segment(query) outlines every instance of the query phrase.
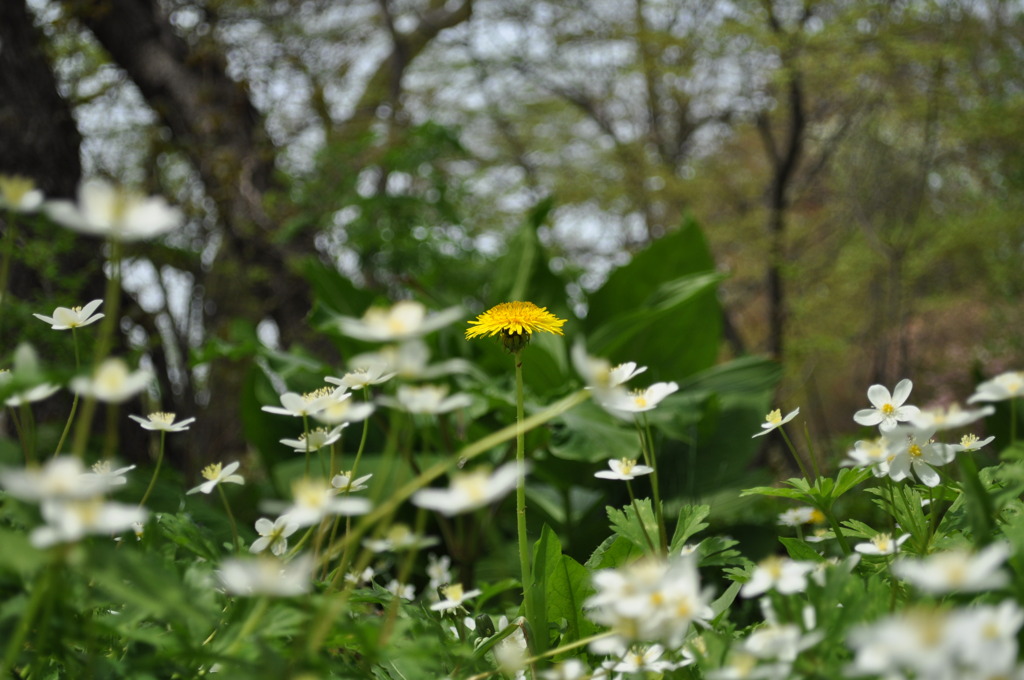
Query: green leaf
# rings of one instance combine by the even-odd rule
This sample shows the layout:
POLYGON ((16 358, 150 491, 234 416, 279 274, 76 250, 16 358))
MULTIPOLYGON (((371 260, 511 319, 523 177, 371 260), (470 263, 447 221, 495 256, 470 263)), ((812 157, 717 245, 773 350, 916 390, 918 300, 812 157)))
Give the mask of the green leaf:
POLYGON ((639 449, 639 441, 634 428, 624 426, 591 401, 587 401, 567 412, 555 421, 556 428, 553 432, 549 448, 552 454, 561 459, 592 463, 625 456, 638 457, 639 449))
POLYGON ((821 562, 825 560, 817 551, 804 541, 797 538, 779 537, 779 541, 783 544, 792 559, 806 561, 821 562))
POLYGON ((670 554, 678 553, 691 536, 710 526, 704 520, 710 512, 710 506, 706 505, 685 505, 680 509, 675 530, 669 550, 670 554))
POLYGON ((613 534, 605 539, 594 551, 585 564, 586 568, 592 571, 617 568, 629 563, 643 555, 645 550, 637 546, 630 540, 619 535, 613 534))
POLYGON ((655 552, 658 541, 658 527, 650 499, 646 498, 637 501, 636 505, 639 509, 639 517, 636 508, 632 505, 625 506, 621 511, 610 506, 606 508, 614 532, 631 541, 643 551, 655 552))
POLYGON ((759 486, 746 489, 740 492, 740 496, 758 495, 789 498, 795 500, 807 500, 807 494, 799 490, 775 487, 763 486, 759 486))
POLYGON ((562 620, 566 621, 566 632, 559 644, 569 643, 590 635, 596 631, 596 626, 583 616, 583 603, 594 591, 590 581, 590 572, 570 557, 562 554, 560 542, 549 526, 545 525, 536 546, 535 559, 535 590, 543 590, 547 622, 558 622, 562 620), (546 552, 541 565, 538 559, 542 549, 546 552))

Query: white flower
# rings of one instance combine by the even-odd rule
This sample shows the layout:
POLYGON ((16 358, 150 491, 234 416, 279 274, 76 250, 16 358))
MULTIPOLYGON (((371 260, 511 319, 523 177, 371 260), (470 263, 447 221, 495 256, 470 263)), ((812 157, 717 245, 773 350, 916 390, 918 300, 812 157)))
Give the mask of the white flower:
POLYGON ((287 551, 288 543, 288 538, 298 530, 299 526, 285 517, 279 517, 273 522, 265 518, 258 519, 255 523, 255 528, 260 537, 253 542, 249 550, 254 554, 261 552, 269 547, 272 553, 277 556, 281 556, 287 551))
POLYGON ((91 377, 80 376, 73 379, 70 384, 71 390, 106 403, 121 403, 143 390, 151 382, 153 375, 148 371, 143 369, 133 373, 122 359, 116 358, 108 358, 96 368, 91 377))
POLYGON ((183 221, 183 215, 179 209, 170 207, 162 197, 148 197, 116 187, 102 180, 91 180, 80 185, 78 195, 78 206, 67 200, 56 200, 46 203, 46 213, 55 221, 74 230, 119 241, 126 242, 152 238, 179 227, 183 221))
POLYGON ((818 643, 823 637, 822 632, 816 632, 804 634, 798 625, 792 624, 782 624, 773 623, 757 629, 749 635, 743 644, 745 650, 762 659, 775 659, 785 662, 794 662, 799 654, 803 651, 818 643))
POLYGON ((148 415, 145 419, 135 415, 129 415, 128 417, 138 423, 144 429, 151 431, 176 432, 180 432, 188 430, 190 425, 197 419, 193 417, 175 423, 176 414, 167 412, 156 412, 148 415))
POLYGON ((635 459, 622 458, 618 459, 609 460, 608 464, 611 470, 604 470, 596 472, 594 476, 600 478, 607 479, 628 481, 634 479, 638 476, 649 474, 655 470, 652 467, 644 465, 638 465, 635 459))
POLYGON ((483 592, 479 589, 473 589, 466 592, 461 583, 455 583, 442 588, 442 593, 445 599, 431 605, 430 609, 436 611, 446 611, 455 610, 461 607, 468 600, 483 592))
POLYGON ((33 180, 25 177, 6 175, 0 175, 0 209, 23 213, 33 213, 42 205, 44 196, 41 190, 37 189, 33 180))
POLYGON ((314 415, 324 409, 334 400, 342 400, 348 398, 343 389, 337 388, 323 387, 308 393, 300 394, 292 392, 286 392, 280 396, 281 406, 262 406, 261 410, 269 413, 299 417, 314 415))
POLYGON ((32 502, 55 500, 78 500, 91 498, 110 490, 109 479, 88 473, 79 458, 72 456, 58 456, 50 459, 40 467, 36 467, 20 469, 0 468, 0 484, 10 495, 20 499, 32 502))
POLYGON ((124 486, 127 482, 126 473, 136 468, 135 464, 115 469, 108 460, 95 462, 91 468, 92 472, 83 473, 83 477, 88 478, 96 477, 98 482, 102 484, 108 489, 118 486, 124 486))
POLYGON ((414 533, 407 525, 397 523, 390 526, 384 538, 372 539, 364 539, 363 546, 374 552, 395 552, 408 549, 419 549, 432 546, 438 543, 436 538, 414 533))
POLYGON ((855 546, 855 550, 861 554, 870 555, 891 555, 896 554, 903 543, 910 538, 910 534, 904 534, 894 540, 890 533, 878 533, 867 542, 860 543, 855 546))
POLYGON ((367 487, 366 482, 373 476, 372 473, 360 477, 353 480, 351 471, 346 471, 331 478, 331 486, 341 492, 349 493, 366 489, 367 487))
POLYGON ((436 510, 448 516, 464 513, 487 505, 499 499, 516 487, 517 482, 525 472, 515 463, 508 463, 489 474, 487 468, 481 467, 469 472, 453 474, 448 489, 425 488, 418 491, 411 498, 414 504, 425 509, 436 510))
POLYGON ((397 579, 393 579, 384 587, 390 592, 397 597, 409 601, 415 599, 415 586, 411 584, 400 584, 397 579))
POLYGON ((901 481, 909 476, 911 471, 924 484, 930 487, 936 487, 942 479, 932 466, 941 466, 949 463, 955 458, 956 451, 953 446, 935 442, 931 439, 934 430, 921 430, 911 427, 902 426, 886 433, 887 449, 888 476, 895 481, 901 481))
POLYGON ((618 569, 601 570, 592 575, 596 593, 584 602, 588 617, 600 624, 610 627, 615 636, 591 644, 591 652, 602 654, 623 654, 629 644, 639 641, 660 641, 673 648, 681 645, 692 623, 707 621, 713 615, 709 605, 711 594, 709 590, 701 588, 695 559, 691 557, 677 557, 668 561, 650 558, 644 558, 618 569))
POLYGON ((110 534, 132 529, 134 524, 145 522, 147 515, 146 510, 137 506, 111 502, 105 502, 99 497, 84 499, 58 500, 45 500, 41 505, 41 513, 46 524, 33 530, 30 536, 30 541, 36 548, 43 548, 57 543, 72 542, 90 534, 110 534))
POLYGON ((1024 396, 1024 372, 1016 371, 1002 373, 978 385, 974 394, 968 399, 968 403, 1001 401, 1017 397, 1024 396))
POLYGON ((588 669, 586 665, 577 659, 567 659, 554 667, 545 671, 542 671, 540 675, 545 680, 583 680, 588 674, 588 669))
POLYGON ((612 669, 613 671, 627 673, 652 672, 659 673, 677 668, 678 665, 670 661, 660 659, 665 650, 661 645, 655 644, 648 647, 641 647, 632 649, 626 653, 612 669))
POLYGON ((426 568, 426 572, 429 578, 429 587, 432 592, 441 586, 451 582, 452 578, 450 570, 451 564, 451 559, 446 555, 437 558, 432 552, 428 556, 428 563, 426 568))
POLYGON ((855 628, 851 632, 847 642, 855 651, 854 660, 846 675, 880 675, 884 677, 907 677, 904 673, 908 671, 918 678, 956 678, 956 641, 953 637, 948 613, 942 610, 927 608, 912 608, 907 610, 855 628))
POLYGON ((322 409, 313 413, 313 417, 318 421, 328 425, 343 425, 364 420, 376 410, 373 404, 364 402, 356 402, 350 399, 352 393, 342 393, 343 388, 339 388, 333 394, 331 398, 322 409))
POLYGON ((102 303, 103 299, 95 299, 83 307, 74 307, 70 308, 58 307, 54 310, 52 318, 35 312, 33 316, 51 325, 52 330, 67 330, 89 325, 103 318, 105 314, 92 314, 102 303))
POLYGON ((882 433, 886 433, 895 428, 898 423, 907 421, 918 415, 919 410, 916 406, 904 405, 912 390, 913 384, 909 379, 903 379, 896 386, 892 395, 887 388, 879 384, 873 385, 869 388, 867 394, 873 408, 860 410, 855 413, 854 419, 859 425, 870 426, 878 425, 882 433))
POLYGON ((395 371, 390 371, 387 364, 381 362, 355 368, 340 378, 332 377, 325 377, 326 382, 340 386, 347 390, 363 389, 372 385, 384 383, 396 375, 395 371))
POLYGON ((735 652, 730 654, 728 664, 708 671, 706 677, 710 680, 788 680, 792 677, 791 669, 793 664, 787 663, 760 664, 757 657, 749 653, 743 652, 735 652))
POLYGON ((292 484, 293 504, 285 509, 282 514, 301 527, 316 525, 324 518, 330 515, 357 516, 369 512, 372 506, 368 499, 347 495, 338 497, 337 490, 319 480, 300 478, 292 484))
POLYGON ((821 511, 809 506, 802 506, 804 507, 792 508, 780 514, 778 518, 778 524, 785 526, 799 526, 807 524, 823 522, 825 518, 821 511))
POLYGON ((400 409, 411 413, 426 414, 438 414, 469 406, 472 402, 472 398, 465 394, 448 395, 449 388, 444 385, 424 385, 418 386, 402 385, 397 388, 395 398, 381 397, 380 402, 387 406, 400 409))
POLYGON ((229 558, 222 561, 218 575, 220 581, 229 594, 244 596, 264 595, 286 597, 301 595, 310 591, 313 560, 311 555, 305 554, 287 563, 275 558, 264 556, 253 558, 229 558))
POLYGON ((764 435, 776 429, 789 422, 799 414, 799 408, 797 408, 783 417, 780 410, 776 409, 767 414, 765 418, 765 422, 761 424, 762 431, 753 435, 752 438, 764 435))
POLYGON ((376 575, 375 571, 372 567, 368 566, 361 572, 350 572, 345 574, 344 578, 346 582, 358 585, 371 583, 376 575))
POLYGON ((1009 584, 1009 575, 1000 568, 1012 553, 1007 543, 995 543, 973 554, 961 549, 937 553, 921 559, 904 558, 896 561, 892 566, 893 573, 923 591, 934 594, 942 594, 950 592, 974 592, 1000 589, 1009 584))
POLYGON ((895 454, 890 454, 884 436, 871 440, 856 440, 853 450, 848 451, 847 458, 841 464, 859 467, 871 468, 876 477, 882 477, 888 474, 890 458, 895 454))
POLYGON ((202 475, 207 481, 189 490, 186 494, 192 494, 200 492, 206 494, 210 494, 216 486, 222 483, 233 483, 243 485, 245 480, 241 475, 233 474, 240 464, 239 462, 233 462, 224 467, 219 463, 211 464, 202 470, 202 475))
POLYGON ((373 342, 392 342, 419 337, 449 324, 462 317, 465 313, 459 308, 453 307, 428 317, 426 308, 419 302, 408 300, 399 302, 389 308, 374 307, 367 310, 362 319, 341 316, 337 320, 340 331, 344 334, 357 339, 373 342))
POLYGON ((781 594, 791 594, 804 591, 807 585, 806 575, 815 568, 813 563, 801 561, 795 561, 789 558, 770 556, 757 565, 749 581, 742 586, 740 593, 743 597, 755 597, 764 593, 773 588, 781 594))
POLYGON ((337 442, 341 437, 341 432, 345 425, 340 425, 330 430, 323 428, 315 428, 306 433, 301 434, 298 439, 281 439, 280 443, 292 448, 297 452, 316 451, 337 442))
POLYGON ((920 429, 948 430, 961 428, 994 413, 995 409, 991 406, 970 410, 963 410, 959 405, 955 403, 946 408, 922 410, 917 415, 910 419, 910 424, 920 429))
MULTIPOLYGON (((17 392, 4 401, 5 405, 15 407, 25 404, 37 402, 47 398, 59 391, 60 387, 49 383, 43 383, 17 392)), ((3 382, 3 378, 11 374, 6 371, 0 371, 0 386, 3 382)))
POLYGON ((971 452, 976 451, 990 443, 995 439, 995 436, 990 436, 980 441, 977 436, 973 434, 964 434, 959 444, 951 445, 956 452, 971 452))
POLYGON ((1017 635, 1024 622, 1024 612, 1014 600, 1006 600, 997 605, 977 605, 956 612, 950 621, 951 639, 958 641, 958 654, 962 662, 972 668, 996 676, 1001 673, 1003 677, 1021 677, 1011 674, 1016 664, 1018 653, 1017 635))
POLYGON ((678 385, 674 382, 660 382, 655 383, 644 389, 635 390, 631 392, 617 391, 610 393, 599 403, 614 414, 624 417, 631 413, 645 412, 653 409, 666 397, 678 390, 678 385))

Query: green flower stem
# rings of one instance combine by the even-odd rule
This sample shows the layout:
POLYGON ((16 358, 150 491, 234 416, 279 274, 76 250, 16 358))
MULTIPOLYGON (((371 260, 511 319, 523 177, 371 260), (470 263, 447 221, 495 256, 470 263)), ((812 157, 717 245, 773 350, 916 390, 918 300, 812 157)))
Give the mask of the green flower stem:
POLYGON ((798 466, 802 474, 809 482, 813 482, 814 478, 809 475, 800 455, 799 454, 785 431, 785 428, 780 426, 778 429, 798 466))
POLYGON ((224 652, 225 655, 230 655, 236 652, 243 642, 249 639, 252 634, 256 629, 268 609, 270 601, 268 597, 260 597, 256 602, 248 616, 244 622, 238 634, 224 652))
POLYGON ((237 552, 241 553, 241 543, 237 529, 237 525, 225 492, 221 484, 216 484, 217 488, 224 505, 231 527, 233 539, 233 545, 237 552))
POLYGON ((646 541, 652 553, 656 553, 657 549, 653 541, 649 535, 643 521, 630 481, 626 479, 627 490, 630 498, 631 504, 635 512, 646 541))
POLYGON ((139 503, 140 507, 144 506, 150 495, 154 487, 160 471, 165 451, 165 441, 167 432, 163 429, 160 434, 160 443, 156 465, 149 484, 142 498, 139 503))
POLYGON ((522 371, 522 349, 513 353, 515 368, 516 392, 516 461, 520 474, 517 481, 516 492, 516 511, 519 558, 526 618, 536 635, 535 643, 540 643, 533 651, 540 652, 546 650, 546 640, 539 639, 545 635, 546 627, 539 617, 533 597, 533 577, 527 529, 525 483, 525 430, 523 426, 524 418, 524 389, 522 371))
MULTIPOLYGON (((469 461, 516 437, 520 429, 526 431, 550 421, 593 396, 586 390, 579 390, 519 423, 507 426, 463 448, 455 454, 425 470, 422 474, 389 494, 386 499, 360 520, 356 526, 321 556, 320 560, 331 560, 356 543, 379 521, 392 513, 413 494, 464 461, 469 461)), ((322 645, 333 623, 345 608, 349 596, 344 590, 329 600, 312 624, 308 650, 315 651, 322 645)))
MULTIPOLYGON (((2 263, 0 263, 0 311, 6 302, 8 289, 10 266, 13 253, 15 237, 15 230, 14 211, 9 209, 6 213, 3 253, 2 263)), ((1 313, 0 318, 4 318, 1 313)))
POLYGON ((8 411, 20 443, 21 443, 25 460, 28 467, 32 467, 34 464, 30 455, 27 443, 27 436, 22 427, 20 418, 18 414, 18 409, 9 406, 8 411))
POLYGON ((663 556, 668 556, 668 546, 667 531, 660 496, 660 485, 658 479, 657 458, 653 448, 653 437, 646 415, 642 415, 642 421, 637 418, 636 423, 641 445, 641 451, 646 465, 652 468, 651 479, 653 501, 656 521, 658 526, 660 551, 663 556))
MULTIPOLYGON (((393 630, 402 597, 397 593, 389 605, 386 620, 379 638, 379 647, 384 648, 393 630)), ((413 547, 408 550, 401 563, 396 578, 399 588, 408 582, 415 564, 415 560, 419 553, 419 547, 413 547)), ((426 525, 427 513, 422 509, 418 509, 413 531, 415 535, 422 535, 426 525)))
POLYGON ((846 537, 843 533, 840 525, 830 506, 828 507, 820 507, 818 508, 825 516, 831 527, 840 546, 845 556, 849 556, 853 552, 846 537))
POLYGON ((113 346, 114 333, 116 332, 120 313, 122 245, 118 240, 109 240, 110 252, 111 276, 107 279, 104 300, 104 317, 101 324, 94 352, 94 365, 98 366, 109 354, 113 346))
POLYGON ((294 558, 309 540, 316 528, 316 525, 309 527, 297 544, 292 547, 284 558, 284 561, 287 562, 294 558))
POLYGON ((92 421, 96 411, 97 405, 97 400, 92 395, 87 396, 82 405, 81 415, 75 427, 75 432, 72 447, 73 454, 83 460, 88 440, 92 421))
POLYGON ((1010 433, 1010 443, 1011 445, 1017 441, 1017 412, 1016 405, 1017 399, 1012 397, 1010 399, 1010 410, 1011 414, 1010 425, 1011 428, 1010 433))
POLYGON ((303 428, 303 441, 305 445, 305 476, 307 479, 310 475, 310 449, 308 419, 308 415, 305 413, 302 414, 303 428))
MULTIPOLYGON (((59 454, 68 435, 72 426, 76 412, 79 400, 79 394, 75 392, 70 412, 66 423, 53 454, 54 457, 59 454)), ((75 361, 76 372, 80 371, 80 351, 77 336, 77 329, 72 326, 72 333, 75 361)))
POLYGON ((17 627, 8 642, 4 656, 0 663, 0 677, 22 677, 10 673, 40 608, 47 594, 51 589, 51 585, 58 566, 55 562, 42 568, 36 577, 32 593, 17 627))
POLYGON ((118 404, 108 403, 106 407, 106 418, 104 442, 102 457, 105 461, 113 458, 117 450, 119 438, 118 423, 118 416, 120 408, 118 404))
POLYGON ((816 450, 813 444, 806 421, 804 421, 803 424, 804 437, 808 448, 809 456, 816 478, 821 477, 822 474, 816 450))

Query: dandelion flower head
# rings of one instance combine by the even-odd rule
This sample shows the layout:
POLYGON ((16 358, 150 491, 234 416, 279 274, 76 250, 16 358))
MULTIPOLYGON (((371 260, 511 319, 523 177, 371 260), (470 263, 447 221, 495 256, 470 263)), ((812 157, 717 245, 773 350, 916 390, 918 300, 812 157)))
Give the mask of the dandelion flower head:
POLYGON ((466 331, 466 338, 500 335, 505 346, 511 351, 520 350, 528 341, 534 332, 545 332, 562 335, 562 326, 566 321, 555 316, 543 307, 538 307, 532 302, 513 301, 499 304, 480 315, 474 320, 469 322, 470 326, 466 331))

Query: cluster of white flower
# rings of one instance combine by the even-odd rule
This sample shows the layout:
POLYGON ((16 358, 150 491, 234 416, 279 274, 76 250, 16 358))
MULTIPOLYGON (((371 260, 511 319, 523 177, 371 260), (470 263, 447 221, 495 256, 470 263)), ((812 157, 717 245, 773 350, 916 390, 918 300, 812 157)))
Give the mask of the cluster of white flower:
POLYGON ((706 624, 713 614, 709 605, 711 594, 710 589, 702 589, 694 556, 677 556, 669 561, 648 557, 616 569, 600 570, 593 575, 593 582, 597 592, 583 603, 590 619, 609 628, 613 636, 592 643, 591 649, 597 653, 625 655, 633 643, 662 642, 672 649, 680 648, 693 623, 706 624))
POLYGON ((647 367, 639 367, 633 361, 613 366, 606 360, 588 355, 581 344, 575 344, 571 353, 573 364, 597 403, 608 412, 617 417, 627 419, 632 418, 635 414, 653 410, 663 399, 680 389, 676 382, 657 382, 645 388, 630 391, 623 385, 634 377, 646 371, 647 367))
POLYGON ((894 614, 854 630, 847 641, 856 654, 848 670, 850 675, 875 675, 885 677, 912 677, 940 680, 957 680, 963 678, 1020 678, 1024 670, 1017 662, 1018 648, 1017 635, 1024 621, 1024 612, 1015 601, 1008 600, 996 605, 981 604, 966 608, 949 610, 923 606, 894 614))
POLYGON ((142 507, 104 500, 103 495, 126 483, 125 474, 135 466, 112 469, 109 463, 100 463, 91 470, 86 469, 79 458, 70 456, 56 456, 42 466, 22 469, 0 469, 0 484, 9 495, 22 500, 39 504, 44 524, 34 529, 30 535, 30 541, 37 548, 76 541, 88 535, 113 535, 129 530, 140 532, 148 514, 142 507))
MULTIPOLYGON (((846 464, 870 469, 878 477, 888 477, 895 481, 901 481, 913 477, 927 486, 936 487, 942 479, 936 469, 953 461, 959 452, 977 450, 994 440, 993 436, 980 441, 974 434, 964 435, 959 444, 939 443, 934 438, 937 432, 962 428, 992 413, 992 406, 967 411, 954 404, 946 409, 924 410, 906 403, 913 386, 910 380, 904 379, 899 382, 892 393, 882 385, 872 385, 867 394, 873 408, 858 410, 853 417, 858 424, 879 427, 880 436, 874 439, 857 441, 847 455, 846 464)), ((994 389, 986 386, 996 381, 990 381, 979 386, 979 391, 967 401, 991 401, 994 389)))

